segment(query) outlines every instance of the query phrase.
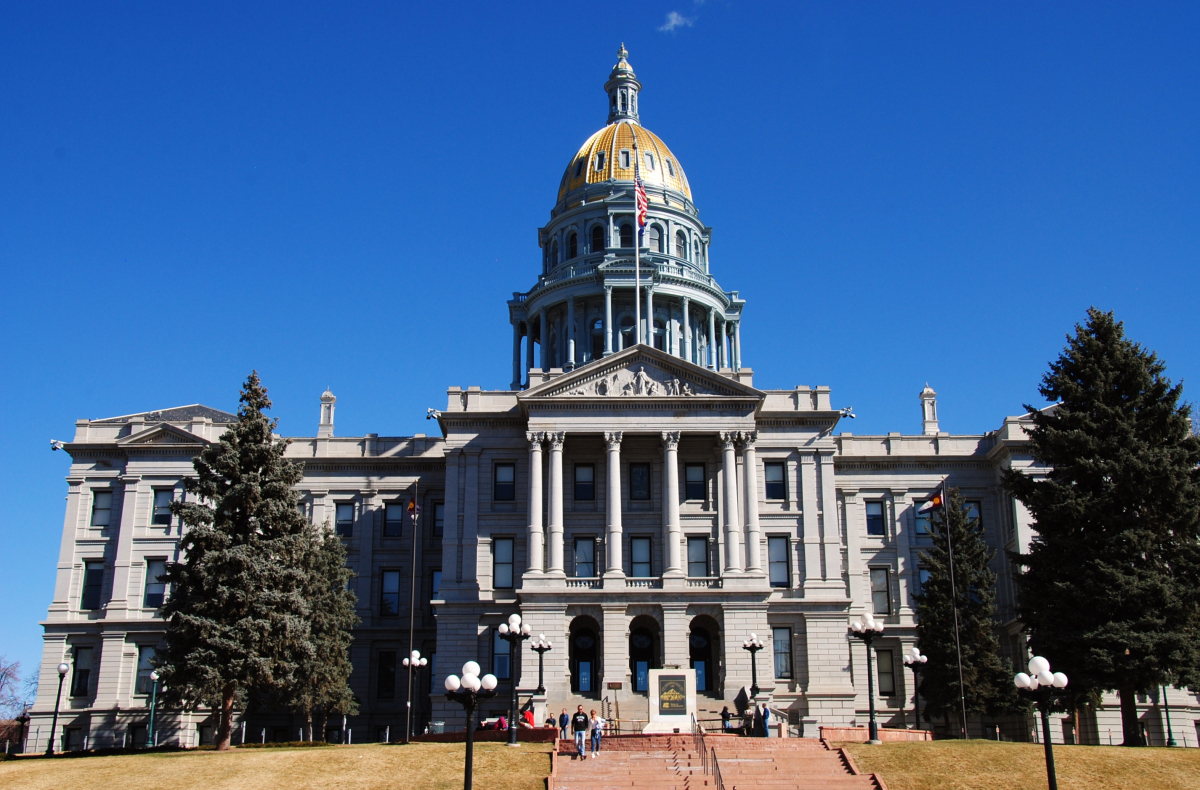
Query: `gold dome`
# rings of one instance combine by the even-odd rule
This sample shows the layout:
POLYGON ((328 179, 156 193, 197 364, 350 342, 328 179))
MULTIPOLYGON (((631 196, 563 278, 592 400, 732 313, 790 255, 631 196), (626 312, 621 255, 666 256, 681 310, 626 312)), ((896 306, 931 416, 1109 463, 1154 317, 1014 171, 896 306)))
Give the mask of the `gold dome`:
POLYGON ((589 184, 602 183, 611 180, 630 182, 634 181, 633 144, 637 140, 637 154, 641 157, 640 173, 645 186, 671 189, 693 199, 687 179, 676 157, 656 135, 639 125, 624 120, 607 126, 591 136, 571 160, 564 174, 558 197, 560 201, 569 192, 589 184))

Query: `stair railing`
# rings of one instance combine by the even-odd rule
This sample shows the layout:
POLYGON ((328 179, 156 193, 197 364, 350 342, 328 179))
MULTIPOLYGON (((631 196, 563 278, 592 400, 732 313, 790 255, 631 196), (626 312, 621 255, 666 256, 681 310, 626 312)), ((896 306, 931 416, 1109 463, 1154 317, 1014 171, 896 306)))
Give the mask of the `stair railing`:
POLYGON ((714 777, 714 784, 715 790, 725 790, 723 781, 715 749, 714 747, 711 751, 711 760, 712 774, 714 777))
POLYGON ((697 720, 695 714, 691 714, 692 724, 693 746, 699 757, 703 773, 707 775, 709 773, 708 752, 705 737, 705 732, 703 728, 697 720))

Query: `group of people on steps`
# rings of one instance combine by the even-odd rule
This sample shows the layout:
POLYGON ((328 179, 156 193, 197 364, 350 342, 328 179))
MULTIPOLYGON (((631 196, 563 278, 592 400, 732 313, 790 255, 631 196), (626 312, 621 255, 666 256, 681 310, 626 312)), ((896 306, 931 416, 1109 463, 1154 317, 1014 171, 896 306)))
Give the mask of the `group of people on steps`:
MULTIPOLYGON (((579 705, 576 712, 572 715, 568 715, 566 708, 563 708, 557 722, 560 738, 565 740, 568 736, 568 729, 573 735, 577 759, 587 759, 587 746, 590 740, 591 758, 595 758, 600 749, 602 738, 606 725, 605 719, 599 716, 594 708, 590 711, 590 715, 584 712, 583 706, 579 705)), ((546 723, 553 724, 553 718, 546 723)))

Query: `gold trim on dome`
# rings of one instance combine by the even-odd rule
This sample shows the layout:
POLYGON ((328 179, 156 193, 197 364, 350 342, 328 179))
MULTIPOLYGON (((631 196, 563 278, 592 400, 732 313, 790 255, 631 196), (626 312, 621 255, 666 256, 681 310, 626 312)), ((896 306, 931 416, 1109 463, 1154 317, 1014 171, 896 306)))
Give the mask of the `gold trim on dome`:
POLYGON ((690 200, 692 196, 686 176, 678 159, 656 135, 641 126, 623 120, 605 127, 590 136, 569 163, 562 180, 558 197, 560 201, 568 192, 590 184, 602 183, 610 180, 633 181, 633 168, 620 168, 620 150, 633 148, 633 140, 637 141, 639 157, 651 152, 655 157, 655 168, 641 167, 642 179, 647 186, 666 188, 682 193, 690 200), (602 168, 596 169, 596 155, 603 151, 605 160, 602 168), (582 160, 583 165, 578 176, 574 173, 582 160))

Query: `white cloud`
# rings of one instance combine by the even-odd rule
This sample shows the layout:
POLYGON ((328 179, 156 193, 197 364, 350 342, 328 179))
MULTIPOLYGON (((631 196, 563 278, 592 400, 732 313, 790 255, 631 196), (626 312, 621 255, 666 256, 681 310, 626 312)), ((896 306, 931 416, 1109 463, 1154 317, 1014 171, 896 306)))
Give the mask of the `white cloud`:
POLYGON ((686 26, 691 27, 695 21, 695 17, 685 17, 676 11, 672 11, 667 14, 665 23, 657 29, 662 32, 672 32, 677 28, 686 26))

